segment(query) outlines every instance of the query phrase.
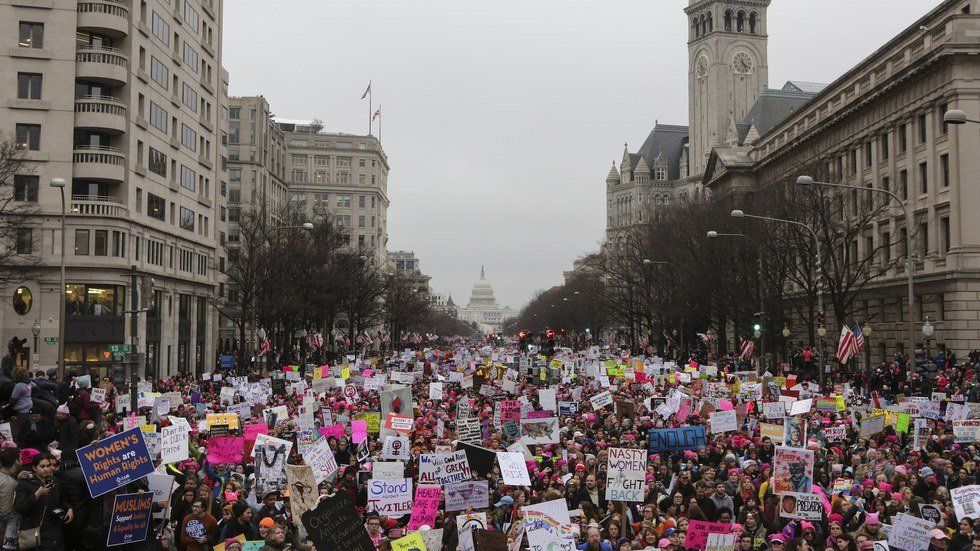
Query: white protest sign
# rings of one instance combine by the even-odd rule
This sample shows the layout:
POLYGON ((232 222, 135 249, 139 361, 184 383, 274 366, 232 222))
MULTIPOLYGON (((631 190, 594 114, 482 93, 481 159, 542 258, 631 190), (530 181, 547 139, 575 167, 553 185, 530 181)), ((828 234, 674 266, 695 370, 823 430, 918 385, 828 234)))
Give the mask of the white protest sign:
POLYGON ((531 482, 524 456, 521 452, 498 452, 496 454, 500 468, 504 483, 508 485, 521 486, 530 486, 531 482))
POLYGON ((738 430, 738 425, 736 411, 734 410, 728 410, 724 411, 717 411, 710 414, 710 428, 712 433, 717 434, 738 430))
POLYGON ((645 498, 644 492, 647 458, 647 450, 616 448, 608 448, 606 499, 612 501, 642 502, 645 498))
POLYGON ((185 460, 189 458, 189 434, 182 426, 168 426, 162 428, 161 435, 161 463, 168 464, 185 460))
POLYGON ((306 463, 312 467, 314 478, 318 484, 330 479, 338 470, 338 465, 330 448, 326 438, 320 438, 314 442, 312 446, 308 447, 303 456, 306 463))
POLYGON ((410 448, 409 441, 407 436, 396 436, 390 435, 385 437, 381 458, 387 460, 402 460, 406 461, 410 459, 410 448))
POLYGON ((400 479, 372 479, 368 481, 367 493, 369 509, 376 511, 382 515, 393 517, 400 517, 411 513, 413 501, 413 486, 411 478, 402 478, 400 479))
POLYGON ((404 471, 405 463, 401 461, 394 461, 388 462, 376 461, 372 463, 372 478, 391 479, 404 477, 404 471))
POLYGON ((811 410, 813 402, 812 398, 808 399, 802 400, 797 400, 793 402, 790 406, 789 412, 790 416, 802 415, 807 413, 811 410))
POLYGON ((590 398, 590 401, 594 410, 597 410, 609 405, 613 404, 613 399, 609 391, 605 391, 595 395, 590 398))
POLYGON ((439 382, 429 382, 429 398, 432 400, 443 400, 443 383, 439 382))
POLYGON ((101 404, 106 403, 106 396, 107 390, 103 388, 95 388, 91 390, 90 399, 95 402, 101 404))
POLYGON ((906 551, 927 551, 930 547, 930 539, 929 532, 935 527, 934 523, 925 520, 906 513, 899 513, 894 517, 892 528, 888 538, 889 547, 906 551))
POLYGON ((769 402, 763 403, 763 415, 769 419, 772 420, 785 418, 786 411, 785 402, 779 401, 777 402, 769 402))
POLYGON ((556 389, 550 388, 540 389, 538 391, 539 402, 543 410, 548 410, 554 412, 558 412, 556 393, 556 389))
POLYGON ((980 518, 980 485, 971 485, 955 488, 950 491, 950 496, 953 503, 957 519, 969 518, 974 519, 980 518))

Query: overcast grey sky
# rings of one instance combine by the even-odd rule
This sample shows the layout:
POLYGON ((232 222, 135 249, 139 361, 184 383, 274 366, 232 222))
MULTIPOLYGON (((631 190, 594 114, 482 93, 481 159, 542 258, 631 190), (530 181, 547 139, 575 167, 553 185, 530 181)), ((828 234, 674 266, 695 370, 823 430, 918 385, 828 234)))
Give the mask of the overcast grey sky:
MULTIPOLYGON (((365 133, 369 106, 360 97, 369 80, 373 80, 374 102, 383 106, 382 142, 390 161, 388 230, 391 250, 414 250, 435 291, 449 293, 464 306, 482 263, 501 303, 518 308, 536 291, 559 283, 574 259, 597 248, 604 231, 604 180, 612 160, 621 158, 624 141, 635 150, 658 119, 664 123, 687 124, 687 25, 683 10, 688 0, 225 0, 224 55, 232 95, 264 95, 282 118, 321 118, 330 131, 365 133)), ((769 84, 778 88, 787 80, 832 81, 939 3, 935 0, 775 0, 769 10, 769 84)))

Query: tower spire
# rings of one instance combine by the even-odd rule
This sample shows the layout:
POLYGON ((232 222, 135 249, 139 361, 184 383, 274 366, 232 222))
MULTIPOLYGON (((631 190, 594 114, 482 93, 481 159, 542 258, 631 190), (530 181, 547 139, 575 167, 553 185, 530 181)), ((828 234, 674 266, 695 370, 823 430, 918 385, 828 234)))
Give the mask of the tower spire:
POLYGON ((485 272, 484 267, 485 266, 481 265, 481 272, 480 279, 483 280, 485 279, 485 272))

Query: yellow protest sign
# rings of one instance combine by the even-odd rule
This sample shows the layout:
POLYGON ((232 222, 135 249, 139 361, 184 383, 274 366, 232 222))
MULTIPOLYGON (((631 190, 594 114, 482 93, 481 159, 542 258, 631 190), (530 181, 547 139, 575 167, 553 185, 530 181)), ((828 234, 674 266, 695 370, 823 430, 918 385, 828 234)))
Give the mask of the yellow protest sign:
POLYGON ((148 425, 141 425, 140 427, 142 432, 145 433, 155 433, 157 428, 155 424, 152 424, 148 425))
POLYGON ((839 395, 837 396, 836 397, 836 407, 838 412, 841 412, 846 410, 846 404, 843 396, 839 395))
POLYGON ((368 432, 376 434, 379 433, 381 421, 380 412, 365 412, 356 414, 355 418, 359 420, 365 420, 368 432))
POLYGON ((391 546, 393 551, 428 551, 422 538, 419 532, 415 531, 408 535, 399 539, 391 541, 391 546))
POLYGON ((216 425, 225 425, 230 429, 239 429, 239 416, 235 413, 211 413, 206 415, 206 427, 209 429, 216 425))
POLYGON ((345 365, 342 369, 341 374, 341 378, 345 379, 346 380, 350 378, 350 370, 349 366, 345 365))

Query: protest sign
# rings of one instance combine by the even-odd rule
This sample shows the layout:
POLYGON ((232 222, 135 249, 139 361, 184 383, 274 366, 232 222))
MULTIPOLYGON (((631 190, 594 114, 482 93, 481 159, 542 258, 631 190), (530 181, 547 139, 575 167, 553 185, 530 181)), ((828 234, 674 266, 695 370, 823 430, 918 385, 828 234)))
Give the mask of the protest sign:
POLYGON ((539 403, 543 410, 557 411, 557 390, 553 388, 543 388, 538 390, 539 403))
POLYGON ((521 403, 517 400, 505 400, 500 403, 500 418, 501 422, 514 421, 519 421, 521 417, 521 403))
POLYGON ((709 534, 729 534, 731 531, 731 523, 710 522, 695 520, 690 520, 684 546, 685 549, 704 549, 707 544, 707 539, 709 534))
POLYGON ((568 416, 576 414, 579 410, 579 404, 576 402, 560 401, 562 402, 558 402, 558 411, 560 416, 568 416))
POLYGON ((913 449, 919 450, 924 449, 929 440, 930 434, 929 421, 923 417, 915 420, 913 432, 913 449))
POLYGON ((786 492, 811 493, 815 457, 813 451, 804 449, 778 446, 775 448, 774 463, 774 493, 779 494, 786 492))
POLYGON ((919 516, 924 519, 934 524, 941 524, 942 520, 942 514, 939 506, 928 504, 919 504, 919 516))
POLYGON ((429 387, 429 398, 432 400, 443 400, 443 383, 439 382, 430 382, 429 387))
POLYGON ((362 519, 351 502, 347 492, 338 492, 320 501, 316 507, 308 511, 301 516, 303 525, 317 549, 342 549, 346 551, 375 551, 375 547, 364 527, 362 519))
POLYGON ((650 429, 648 435, 648 450, 650 454, 688 450, 696 450, 707 445, 706 432, 704 426, 687 426, 678 428, 664 429, 650 429))
POLYGON ((107 390, 103 388, 96 388, 91 390, 90 396, 90 400, 97 403, 102 404, 106 403, 106 398, 107 390))
POLYGON ((728 534, 708 533, 707 537, 705 551, 733 551, 739 535, 730 533, 728 534))
POLYGON ((789 415, 792 416, 803 415, 807 413, 811 410, 813 403, 813 399, 806 399, 804 400, 798 400, 794 401, 790 404, 789 415))
POLYGON ((554 444, 559 443, 559 421, 557 417, 549 417, 540 419, 524 419, 521 423, 522 440, 527 444, 554 444))
POLYGON ((608 390, 603 392, 595 395, 590 398, 590 401, 594 410, 598 410, 606 406, 613 404, 613 400, 612 396, 608 390))
POLYGON ((473 531, 480 529, 486 529, 487 523, 487 518, 486 513, 478 512, 480 513, 470 513, 457 515, 456 519, 458 538, 458 551, 475 551, 475 545, 473 539, 473 531))
POLYGON ((409 434, 412 430, 414 421, 412 417, 393 413, 389 413, 385 422, 385 428, 393 430, 393 431, 405 434, 409 434))
POLYGON ((612 501, 642 502, 645 498, 644 492, 647 458, 647 450, 616 448, 608 448, 606 499, 612 501))
POLYGON ((930 539, 929 532, 936 526, 929 521, 904 513, 898 513, 893 519, 892 527, 887 539, 889 548, 905 551, 927 551, 930 547, 930 539))
POLYGON ((154 471, 154 465, 144 439, 143 432, 137 427, 109 437, 91 445, 78 449, 76 454, 91 496, 97 497, 124 485, 142 478, 154 471))
POLYGON ((372 478, 380 478, 385 479, 402 478, 405 476, 404 472, 405 464, 401 461, 392 461, 388 462, 380 461, 373 461, 371 468, 371 472, 372 478))
POLYGON ((738 430, 738 425, 736 411, 734 410, 729 410, 725 411, 717 411, 710 414, 710 426, 712 434, 719 434, 738 430))
POLYGON ((523 507, 524 517, 523 526, 529 545, 532 550, 536 549, 554 551, 571 551, 575 549, 575 542, 566 501, 562 498, 550 501, 523 507))
POLYGON ((338 471, 338 465, 326 439, 319 439, 303 453, 304 461, 312 467, 315 481, 318 484, 330 479, 334 473, 338 471))
POLYGON ((478 481, 468 481, 444 486, 445 492, 445 511, 455 511, 464 510, 468 507, 475 509, 487 508, 489 505, 489 500, 488 481, 484 480, 478 481))
POLYGON ((980 485, 969 485, 956 488, 950 490, 950 496, 952 500, 957 519, 967 518, 976 519, 980 518, 980 485))
POLYGON ((475 551, 508 551, 507 544, 507 534, 501 530, 473 529, 472 533, 475 551))
POLYGON ((441 489, 439 486, 427 485, 419 485, 416 490, 410 519, 407 530, 416 530, 423 525, 431 527, 435 526, 436 518, 438 512, 441 493, 441 489))
POLYGON ((426 546, 426 551, 439 551, 442 546, 442 541, 444 529, 442 527, 437 529, 431 529, 419 532, 426 546))
POLYGON ((383 445, 381 458, 387 460, 399 460, 408 461, 411 455, 411 451, 409 441, 407 436, 386 436, 383 445))
MULTIPOLYGON (((239 418, 237 414, 231 413, 209 413, 206 417, 206 427, 209 429, 216 425, 224 425, 231 429, 239 429, 239 418)), ((288 413, 286 416, 288 421, 288 413)))
POLYGON ((760 431, 760 437, 764 438, 768 437, 772 443, 779 445, 783 444, 783 442, 785 431, 784 423, 759 423, 760 431))
POLYGON ((531 484, 529 473, 522 453, 504 452, 497 451, 496 455, 504 483, 508 485, 521 486, 530 486, 531 484))
POLYGON ((970 419, 966 420, 956 420, 952 421, 952 426, 955 443, 966 444, 980 442, 980 419, 970 419))
POLYGON ((805 520, 820 520, 824 512, 822 500, 819 495, 811 493, 789 492, 783 492, 780 497, 780 504, 779 509, 780 517, 787 518, 805 520))
POLYGON ((784 421, 785 428, 783 442, 784 446, 796 447, 801 448, 805 446, 807 438, 807 426, 806 419, 802 417, 787 417, 784 421))
POLYGON ((872 436, 884 431, 884 429, 886 422, 886 415, 875 415, 873 416, 869 416, 861 420, 860 429, 860 436, 865 437, 872 436))
MULTIPOLYGON (((381 414, 378 412, 362 412, 355 415, 355 419, 366 423, 366 429, 369 434, 377 434, 380 432, 381 422, 381 414)), ((351 425, 353 430, 353 422, 351 425)))
POLYGON ((244 442, 244 437, 225 437, 217 438, 211 437, 207 443, 207 460, 211 465, 226 464, 233 464, 241 462, 243 458, 244 442))
POLYGON ((466 418, 464 419, 457 419, 457 425, 456 429, 457 435, 457 439, 464 442, 474 443, 478 443, 482 441, 482 430, 480 420, 476 418, 466 418))
POLYGON ((392 551, 428 551, 422 538, 420 532, 413 532, 405 536, 391 541, 391 545, 392 551))
POLYGON ((843 442, 846 440, 847 430, 845 426, 832 426, 823 428, 824 435, 828 442, 843 442))
POLYGON ((168 464, 185 460, 189 458, 188 447, 189 438, 188 431, 179 426, 168 426, 162 428, 160 447, 160 455, 162 464, 168 464))
POLYGON ((367 493, 369 509, 390 517, 399 517, 411 513, 413 497, 413 483, 411 478, 402 478, 400 479, 372 479, 368 482, 367 493))
POLYGON ((113 504, 112 513, 110 519, 107 547, 134 543, 144 541, 147 537, 150 525, 153 500, 153 493, 116 494, 113 504))
POLYGON ((308 465, 293 465, 287 464, 285 468, 290 501, 291 514, 295 524, 298 525, 302 514, 315 507, 319 498, 319 494, 313 472, 312 467, 308 465))

